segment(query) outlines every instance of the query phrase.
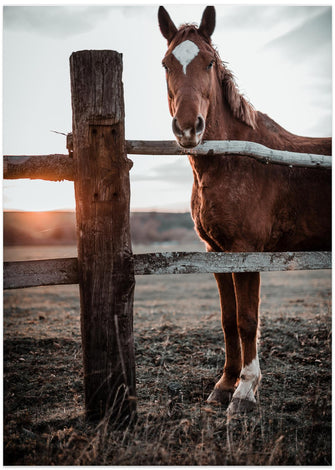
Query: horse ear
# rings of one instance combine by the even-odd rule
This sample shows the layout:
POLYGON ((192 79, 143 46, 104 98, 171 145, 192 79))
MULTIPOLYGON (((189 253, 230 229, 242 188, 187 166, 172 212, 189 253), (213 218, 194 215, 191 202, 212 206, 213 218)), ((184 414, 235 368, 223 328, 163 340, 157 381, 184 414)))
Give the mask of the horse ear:
POLYGON ((169 44, 177 32, 177 29, 166 10, 163 6, 160 6, 158 12, 158 16, 159 26, 162 34, 167 40, 169 44))
POLYGON ((214 6, 207 6, 205 10, 204 11, 199 29, 199 32, 203 35, 209 40, 215 28, 215 24, 216 14, 214 6))

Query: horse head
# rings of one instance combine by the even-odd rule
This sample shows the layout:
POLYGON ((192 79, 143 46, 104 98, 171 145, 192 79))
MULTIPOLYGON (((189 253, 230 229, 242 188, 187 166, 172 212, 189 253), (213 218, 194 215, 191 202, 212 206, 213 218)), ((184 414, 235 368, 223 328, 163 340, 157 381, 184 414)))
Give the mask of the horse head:
POLYGON ((168 42, 168 49, 163 60, 163 65, 166 71, 168 94, 169 109, 173 118, 172 128, 178 142, 182 147, 189 148, 197 146, 201 141, 205 131, 208 112, 215 88, 217 55, 211 44, 211 36, 215 27, 215 8, 209 5, 204 11, 199 28, 192 25, 184 25, 178 30, 171 19, 165 8, 161 6, 158 13, 159 24, 161 32, 168 42))

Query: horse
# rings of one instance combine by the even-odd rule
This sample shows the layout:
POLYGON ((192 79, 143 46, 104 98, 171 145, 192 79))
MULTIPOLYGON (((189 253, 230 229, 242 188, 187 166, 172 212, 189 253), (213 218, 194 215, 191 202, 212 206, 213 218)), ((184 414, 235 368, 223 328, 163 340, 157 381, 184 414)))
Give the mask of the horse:
MULTIPOLYGON (((261 252, 331 250, 331 170, 299 168, 272 164, 267 165, 243 155, 218 155, 204 156, 188 155, 194 177, 191 200, 191 212, 196 230, 209 252, 261 252)), ((331 138, 314 138, 298 136, 287 131, 265 114, 256 110, 240 92, 232 73, 221 59, 211 40, 216 23, 214 6, 205 7, 199 28, 193 24, 184 24, 178 30, 165 8, 161 6, 158 11, 158 20, 161 33, 167 41, 168 48, 162 63, 166 73, 169 111, 172 117, 172 129, 178 144, 185 149, 193 149, 204 140, 235 140, 256 142, 276 150, 331 155, 331 138)), ((261 378, 257 346, 259 327, 260 273, 214 273, 219 292, 221 311, 221 320, 225 343, 225 361, 222 375, 207 400, 210 403, 228 406, 228 416, 240 413, 250 413, 256 406, 255 394, 261 378)))

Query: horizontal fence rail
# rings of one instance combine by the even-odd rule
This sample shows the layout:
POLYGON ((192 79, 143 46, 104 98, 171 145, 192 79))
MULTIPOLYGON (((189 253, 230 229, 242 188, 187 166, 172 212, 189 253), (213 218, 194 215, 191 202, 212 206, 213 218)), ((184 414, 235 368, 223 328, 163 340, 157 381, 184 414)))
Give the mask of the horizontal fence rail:
POLYGON ((283 252, 279 253, 269 252, 235 253, 211 252, 169 252, 165 253, 154 253, 134 255, 135 269, 135 274, 179 274, 202 273, 256 272, 263 271, 281 271, 319 269, 328 269, 331 265, 331 257, 329 252, 283 252))
MULTIPOLYGON (((127 153, 138 155, 186 155, 211 156, 228 154, 245 156, 253 158, 265 164, 277 164, 295 167, 332 169, 332 160, 331 156, 282 151, 270 149, 260 144, 252 142, 236 141, 206 141, 198 146, 194 149, 183 149, 174 141, 155 141, 127 140, 126 145, 127 153)), ((33 179, 42 179, 54 181, 67 180, 74 181, 74 171, 73 158, 65 154, 58 154, 54 155, 26 156, 24 155, 4 156, 4 179, 28 178, 33 179)))
POLYGON ((69 155, 57 154, 53 154, 51 155, 27 156, 4 156, 3 162, 4 178, 9 179, 29 178, 30 179, 39 179, 51 181, 64 181, 62 180, 74 181, 74 166, 73 159, 69 155))
POLYGON ((4 289, 10 289, 41 286, 55 285, 76 284, 79 282, 78 271, 78 262, 77 258, 59 258, 57 259, 35 260, 7 262, 4 263, 4 289))
POLYGON ((204 142, 193 149, 183 149, 174 141, 149 141, 127 140, 127 153, 133 154, 185 155, 210 156, 225 154, 247 156, 266 164, 272 163, 277 164, 299 167, 322 168, 329 169, 332 165, 332 161, 331 156, 274 150, 255 142, 237 141, 217 141, 213 140, 204 142))
MULTIPOLYGON (((271 252, 239 253, 174 252, 167 252, 163 253, 133 254, 135 275, 210 273, 244 272, 308 270, 331 269, 331 252, 287 252, 275 253, 271 252)), ((51 285, 77 284, 79 282, 77 257, 60 259, 6 262, 4 264, 4 289, 11 289, 51 285)))

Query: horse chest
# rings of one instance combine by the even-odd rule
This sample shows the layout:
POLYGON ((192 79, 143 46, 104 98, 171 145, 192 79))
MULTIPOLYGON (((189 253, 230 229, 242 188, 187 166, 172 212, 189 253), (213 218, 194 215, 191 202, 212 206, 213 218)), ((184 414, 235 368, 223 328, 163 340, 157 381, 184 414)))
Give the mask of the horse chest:
POLYGON ((306 249, 312 250, 329 249, 330 243, 330 183, 325 177, 298 170, 291 174, 286 170, 276 167, 271 170, 260 167, 257 172, 247 171, 242 172, 230 171, 204 174, 194 180, 191 208, 196 229, 200 237, 215 251, 278 251, 306 249))
POLYGON ((228 186, 222 180, 219 184, 207 185, 204 181, 200 184, 195 183, 193 189, 193 194, 191 206, 196 229, 202 239, 208 243, 214 249, 233 250, 238 246, 240 250, 247 249, 251 244, 255 245, 257 240, 261 237, 259 232, 263 230, 264 224, 264 219, 259 221, 258 208, 255 199, 250 195, 250 191, 247 186, 242 184, 238 187, 228 186))

